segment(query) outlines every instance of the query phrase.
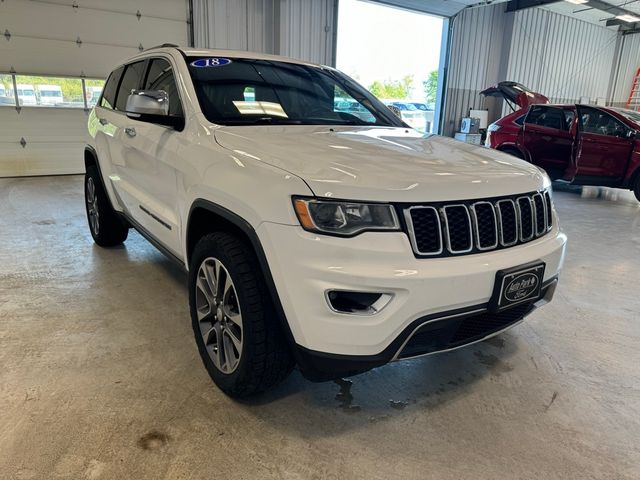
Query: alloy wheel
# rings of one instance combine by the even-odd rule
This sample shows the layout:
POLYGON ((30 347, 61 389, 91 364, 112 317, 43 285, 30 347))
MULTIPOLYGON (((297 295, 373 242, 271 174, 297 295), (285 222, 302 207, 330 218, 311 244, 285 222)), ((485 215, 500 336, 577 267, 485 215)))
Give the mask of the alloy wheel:
POLYGON ((242 353, 243 341, 243 328, 241 311, 235 286, 228 271, 217 258, 209 257, 202 262, 199 268, 196 281, 196 311, 202 337, 208 353, 216 368, 227 375, 234 372, 239 364, 242 353))
POLYGON ((99 229, 100 225, 99 220, 99 216, 98 201, 97 197, 95 184, 93 178, 89 177, 87 180, 86 191, 86 197, 87 209, 89 220, 90 225, 92 230, 95 235, 99 235, 99 229))

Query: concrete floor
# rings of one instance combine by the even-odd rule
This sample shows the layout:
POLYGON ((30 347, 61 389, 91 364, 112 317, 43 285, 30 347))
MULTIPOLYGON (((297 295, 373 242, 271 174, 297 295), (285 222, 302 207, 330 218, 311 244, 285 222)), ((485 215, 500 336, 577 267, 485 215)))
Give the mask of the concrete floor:
POLYGON ((134 232, 123 248, 107 250, 94 246, 87 229, 82 202, 82 177, 0 179, 0 478, 19 479, 236 479, 463 479, 640 479, 640 294, 640 206, 626 195, 595 199, 558 191, 555 197, 570 244, 566 267, 554 302, 532 315, 527 321, 500 337, 451 353, 393 364, 340 383, 311 384, 295 372, 280 388, 251 403, 237 403, 225 397, 211 383, 197 355, 189 320, 184 274, 134 232))

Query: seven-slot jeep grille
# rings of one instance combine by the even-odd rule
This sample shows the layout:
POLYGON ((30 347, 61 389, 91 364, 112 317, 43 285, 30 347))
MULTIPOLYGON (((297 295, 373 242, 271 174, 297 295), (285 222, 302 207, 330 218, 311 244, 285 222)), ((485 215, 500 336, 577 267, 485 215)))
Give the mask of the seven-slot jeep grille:
POLYGON ((414 252, 419 256, 447 256, 483 252, 522 244, 545 235, 552 228, 552 205, 549 191, 486 200, 453 202, 441 202, 428 205, 417 205, 404 207, 404 215, 414 252))

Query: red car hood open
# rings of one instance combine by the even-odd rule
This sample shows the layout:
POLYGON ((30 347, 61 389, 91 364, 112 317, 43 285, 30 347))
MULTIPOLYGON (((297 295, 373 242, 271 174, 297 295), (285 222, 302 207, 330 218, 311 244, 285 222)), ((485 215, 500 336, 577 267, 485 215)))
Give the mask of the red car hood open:
POLYGON ((516 82, 507 81, 503 81, 494 86, 488 88, 480 92, 481 95, 502 98, 511 103, 516 105, 522 109, 527 108, 533 104, 544 104, 549 103, 549 99, 545 96, 539 93, 532 91, 526 87, 516 82))

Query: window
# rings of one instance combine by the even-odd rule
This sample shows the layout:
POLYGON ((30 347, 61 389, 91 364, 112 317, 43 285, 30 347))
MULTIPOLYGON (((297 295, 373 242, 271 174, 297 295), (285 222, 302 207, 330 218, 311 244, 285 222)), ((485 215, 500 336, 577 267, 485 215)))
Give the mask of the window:
POLYGON ((575 114, 573 110, 564 110, 564 117, 567 131, 568 130, 570 130, 572 125, 575 118, 575 114))
POLYGON ((226 125, 236 125, 277 123, 301 125, 366 125, 403 126, 402 122, 368 91, 337 71, 301 64, 263 60, 204 58, 192 57, 187 60, 200 105, 207 119, 215 123, 226 125))
POLYGON ((153 90, 164 90, 169 96, 169 115, 183 117, 183 110, 171 66, 166 59, 156 58, 151 60, 144 89, 153 90))
POLYGON ((0 75, 0 106, 11 106, 15 107, 15 97, 13 93, 13 79, 11 75, 0 75))
POLYGON ((83 94, 82 79, 78 78, 69 78, 23 75, 16 75, 16 83, 18 100, 21 106, 54 107, 85 108, 83 94))
POLYGON ((559 130, 568 130, 565 124, 564 112, 560 108, 541 106, 533 106, 524 120, 525 124, 536 125, 559 130))
POLYGON ((116 110, 122 111, 126 111, 126 105, 128 97, 133 91, 138 89, 143 73, 145 61, 140 61, 127 65, 119 87, 116 99, 116 110))
POLYGON ((619 137, 623 137, 627 135, 628 128, 618 120, 604 111, 598 109, 586 107, 580 107, 581 125, 580 123, 581 130, 587 133, 619 137))
POLYGON ((113 109, 115 104, 115 99, 118 86, 120 80, 125 67, 120 67, 112 72, 109 76, 104 88, 104 92, 101 99, 100 106, 105 107, 103 108, 113 109))
POLYGON ((524 122, 526 115, 521 115, 523 116, 520 116, 516 119, 514 121, 515 124, 522 126, 524 123, 524 122))
POLYGON ((104 84, 103 80, 93 79, 14 74, 0 74, 0 107, 5 106, 16 107, 16 98, 20 107, 78 108, 93 107, 97 100, 104 84), (89 97, 91 92, 94 96, 93 102, 89 97), (86 93, 86 98, 82 93, 86 93))

